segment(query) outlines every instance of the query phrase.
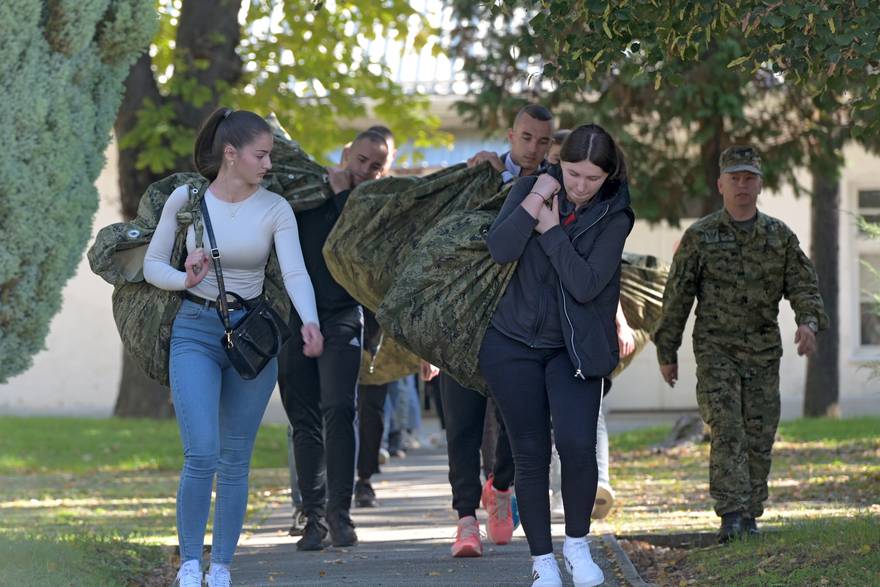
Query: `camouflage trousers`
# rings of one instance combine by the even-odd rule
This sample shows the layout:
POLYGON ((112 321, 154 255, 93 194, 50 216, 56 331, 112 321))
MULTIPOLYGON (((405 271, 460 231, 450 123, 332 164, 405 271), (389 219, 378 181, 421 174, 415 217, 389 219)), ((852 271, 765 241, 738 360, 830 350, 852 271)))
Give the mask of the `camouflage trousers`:
POLYGON ((762 515, 764 502, 768 496, 768 479, 772 458, 771 454, 780 415, 779 360, 757 363, 740 362, 723 355, 697 357, 697 398, 701 417, 710 428, 710 495, 715 501, 715 511, 719 516, 733 512, 744 512, 756 518, 762 515))

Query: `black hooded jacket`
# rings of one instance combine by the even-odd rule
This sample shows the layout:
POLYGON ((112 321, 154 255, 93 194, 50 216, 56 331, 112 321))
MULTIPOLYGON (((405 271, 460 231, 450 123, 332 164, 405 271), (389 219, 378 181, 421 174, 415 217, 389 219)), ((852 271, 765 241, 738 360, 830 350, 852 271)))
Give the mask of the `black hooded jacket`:
MULTIPOLYGON (((611 373, 619 361, 615 316, 620 294, 620 264, 624 243, 635 222, 626 182, 608 179, 593 200, 576 212, 574 221, 566 225, 556 226, 541 235, 534 231, 537 221, 520 205, 537 181, 537 176, 521 177, 513 186, 487 237, 488 249, 497 263, 520 262, 493 316, 492 325, 507 336, 535 348, 566 347, 575 369, 573 375, 582 378, 604 377, 611 373)), ((558 195, 561 210, 571 206, 567 200, 559 166, 552 166, 547 170, 562 186, 558 195)))

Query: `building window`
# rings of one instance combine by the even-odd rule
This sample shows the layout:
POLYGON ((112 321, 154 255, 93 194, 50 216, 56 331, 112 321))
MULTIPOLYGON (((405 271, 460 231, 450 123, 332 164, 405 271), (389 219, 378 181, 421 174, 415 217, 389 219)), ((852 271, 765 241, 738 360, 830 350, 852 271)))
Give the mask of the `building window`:
MULTIPOLYGON (((859 277, 860 339, 860 344, 864 346, 880 346, 880 280, 880 240, 869 238, 865 231, 860 231, 860 236, 857 240, 859 267, 858 273, 859 277)), ((869 222, 880 225, 880 190, 861 190, 858 194, 858 203, 859 215, 869 222)))

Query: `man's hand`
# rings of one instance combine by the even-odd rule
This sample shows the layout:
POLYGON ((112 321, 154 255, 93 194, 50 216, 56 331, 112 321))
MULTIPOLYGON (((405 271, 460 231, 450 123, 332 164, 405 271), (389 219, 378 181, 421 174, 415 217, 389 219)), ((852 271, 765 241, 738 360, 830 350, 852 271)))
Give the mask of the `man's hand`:
POLYGON ((344 191, 352 189, 353 185, 353 178, 351 173, 348 169, 336 167, 327 168, 328 174, 328 178, 330 186, 335 195, 344 191))
POLYGON ((467 161, 467 166, 472 168, 485 161, 489 161, 492 167, 499 172, 503 172, 505 170, 505 166, 497 153, 489 151, 480 151, 467 161))
POLYGON ((817 345, 816 336, 812 329, 806 325, 800 325, 796 331, 794 341, 797 345, 797 349, 798 355, 803 356, 805 355, 810 356, 817 350, 817 345))
POLYGON ((313 358, 319 357, 323 351, 323 337, 319 327, 314 322, 310 322, 303 325, 301 329, 301 333, 303 340, 303 354, 308 357, 313 358))
POLYGON ((678 378, 678 366, 676 362, 672 364, 660 365, 661 374, 664 380, 669 386, 674 388, 676 382, 678 378))
POLYGON ((436 377, 440 373, 440 369, 432 364, 424 360, 420 360, 420 375, 422 380, 426 382, 431 380, 436 377))

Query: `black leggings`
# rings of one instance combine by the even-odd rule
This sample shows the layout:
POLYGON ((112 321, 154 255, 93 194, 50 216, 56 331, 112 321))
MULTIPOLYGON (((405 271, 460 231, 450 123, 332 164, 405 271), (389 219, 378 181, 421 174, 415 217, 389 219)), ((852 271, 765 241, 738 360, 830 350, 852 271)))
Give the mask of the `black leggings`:
POLYGON ((516 468, 515 486, 520 516, 532 556, 552 553, 549 495, 549 469, 551 450, 551 421, 557 449, 560 457, 566 536, 583 537, 589 532, 589 521, 597 486, 596 429, 603 384, 601 379, 580 379, 573 376, 575 369, 565 348, 535 349, 512 339, 491 327, 487 330, 480 352, 480 368, 500 409, 508 432, 516 468))

